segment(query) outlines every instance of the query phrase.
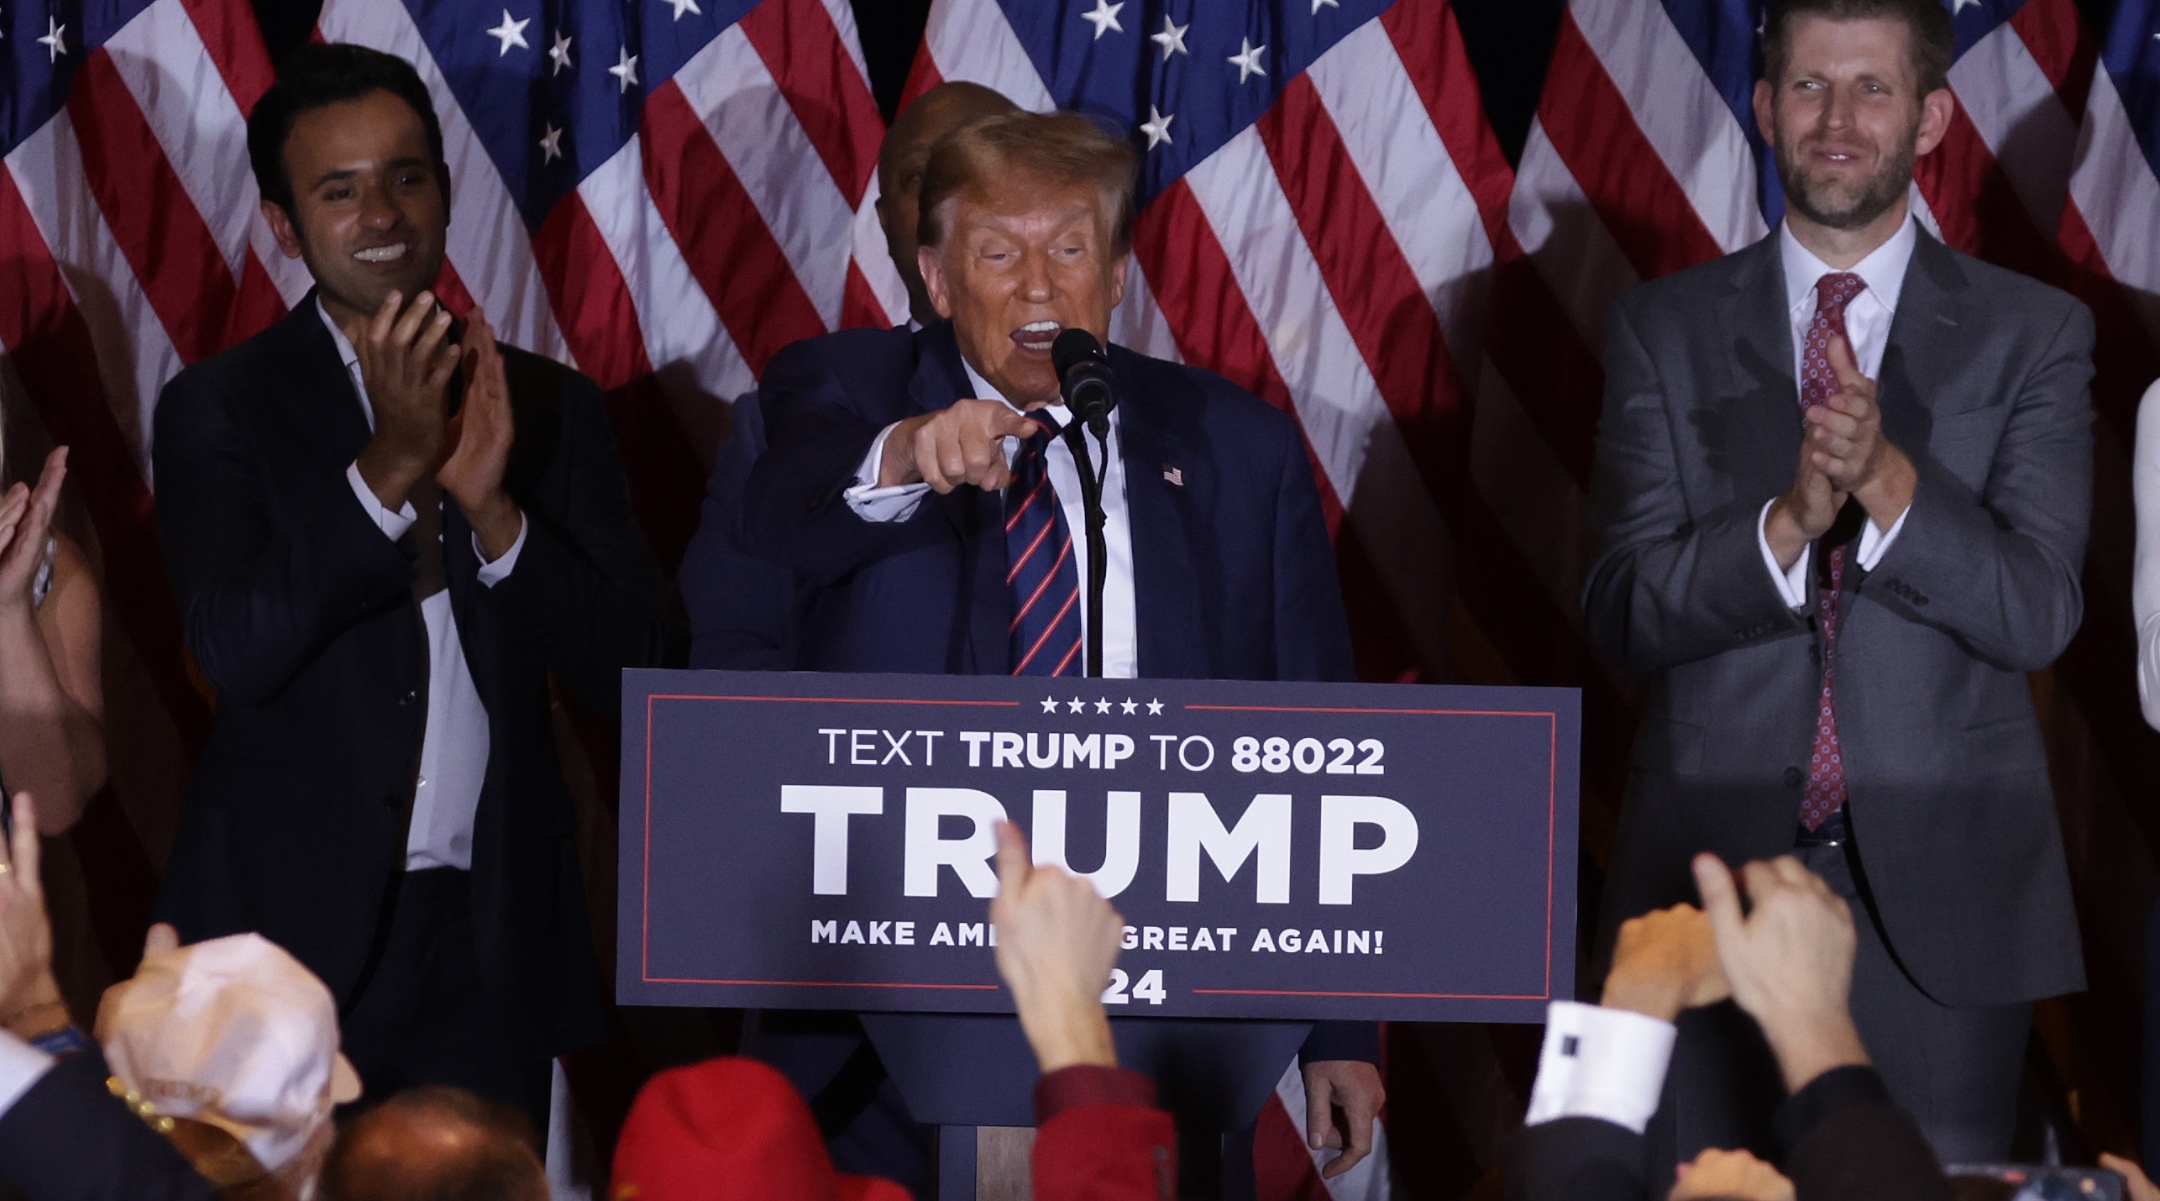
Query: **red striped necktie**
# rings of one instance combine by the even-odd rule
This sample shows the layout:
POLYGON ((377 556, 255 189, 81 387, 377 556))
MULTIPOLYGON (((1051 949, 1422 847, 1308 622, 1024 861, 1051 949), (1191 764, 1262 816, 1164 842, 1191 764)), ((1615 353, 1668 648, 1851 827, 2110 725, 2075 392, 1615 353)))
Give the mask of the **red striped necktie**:
POLYGON ((1047 450, 1056 426, 1044 412, 1029 415, 1043 427, 1022 445, 1013 467, 1013 480, 1005 493, 1005 526, 1008 555, 1008 582, 1014 605, 1009 637, 1011 673, 1015 675, 1056 676, 1078 672, 1083 635, 1079 577, 1074 557, 1072 535, 1048 471, 1047 450))
MULTIPOLYGON (((1847 790, 1835 714, 1833 681, 1838 619, 1838 601, 1843 582, 1847 548, 1843 543, 1825 547, 1828 558, 1827 585, 1818 590, 1817 605, 1823 652, 1823 668, 1817 699, 1817 720, 1800 815, 1801 825, 1813 832, 1842 808, 1847 790)), ((1818 306, 1803 343, 1800 401, 1802 412, 1825 403, 1840 387, 1827 356, 1831 337, 1846 337, 1845 309, 1867 286, 1857 274, 1831 273, 1817 281, 1818 306)))

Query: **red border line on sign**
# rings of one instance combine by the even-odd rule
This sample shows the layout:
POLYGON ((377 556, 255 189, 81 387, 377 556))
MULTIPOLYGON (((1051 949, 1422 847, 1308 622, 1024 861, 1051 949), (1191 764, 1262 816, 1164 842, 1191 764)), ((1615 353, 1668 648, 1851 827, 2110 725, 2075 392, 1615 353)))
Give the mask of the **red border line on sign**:
POLYGON ((1373 714, 1472 716, 1529 717, 1543 717, 1557 720, 1553 711, 1516 711, 1334 707, 1253 706, 1189 704, 1182 707, 1188 711, 1373 714))
MULTIPOLYGON (((784 703, 885 704, 926 706, 1022 708, 1021 702, 911 698, 727 696, 688 694, 648 694, 646 708, 644 858, 642 911, 641 980, 645 983, 731 985, 818 988, 868 988, 952 991, 996 991, 999 984, 949 984, 909 982, 783 981, 652 977, 649 972, 652 799, 653 702, 657 700, 691 700, 784 703)), ((1252 989, 1192 989, 1192 995, 1295 996, 1388 999, 1442 999, 1522 1001, 1551 999, 1552 923, 1557 824, 1557 713, 1552 711, 1514 711, 1356 707, 1189 705, 1181 706, 1188 711, 1453 716, 1544 717, 1550 724, 1545 992, 1541 995, 1509 994, 1464 994, 1252 989)))
POLYGON ((763 696, 730 696, 695 694, 651 694, 648 698, 648 706, 651 700, 695 700, 749 702, 855 704, 882 704, 928 706, 1021 708, 1021 701, 888 698, 763 696))
POLYGON ((1549 1000, 1549 987, 1546 995, 1454 994, 1304 990, 1226 989, 1193 989, 1189 991, 1194 995, 1292 996, 1415 999, 1454 999, 1516 1001, 1549 1000))
POLYGON ((923 989, 932 990, 996 991, 1002 986, 994 984, 958 984, 882 982, 825 981, 805 982, 800 981, 734 980, 694 978, 664 978, 646 977, 644 983, 739 985, 817 988, 923 989))
POLYGON ((650 897, 651 875, 653 706, 655 700, 702 700, 744 702, 887 704, 929 706, 1021 708, 1021 702, 1013 701, 897 698, 756 696, 720 696, 693 694, 648 694, 646 703, 644 853, 641 911, 641 981, 651 983, 762 984, 808 987, 850 987, 952 989, 996 989, 997 985, 954 985, 898 983, 849 985, 802 982, 698 980, 651 977, 650 972, 650 897))

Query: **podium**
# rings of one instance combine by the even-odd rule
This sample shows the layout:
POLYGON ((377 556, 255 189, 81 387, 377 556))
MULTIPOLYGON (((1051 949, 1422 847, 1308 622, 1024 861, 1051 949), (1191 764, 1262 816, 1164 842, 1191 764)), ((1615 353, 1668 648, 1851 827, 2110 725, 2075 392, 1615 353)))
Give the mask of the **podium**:
POLYGON ((1104 996, 1124 1065, 1150 1073, 1170 1110, 1228 1131, 1249 1127, 1315 1020, 1542 1022, 1547 1001, 1573 994, 1579 697, 1573 690, 1205 681, 634 671, 625 673, 617 1000, 621 1003, 855 1011, 915 1118, 940 1127, 940 1196, 972 1195, 974 1129, 1033 1124, 1031 1060, 998 980, 988 902, 995 892, 995 823, 1009 819, 1027 831, 1035 859, 1085 874, 1125 917, 1124 949, 1104 996))

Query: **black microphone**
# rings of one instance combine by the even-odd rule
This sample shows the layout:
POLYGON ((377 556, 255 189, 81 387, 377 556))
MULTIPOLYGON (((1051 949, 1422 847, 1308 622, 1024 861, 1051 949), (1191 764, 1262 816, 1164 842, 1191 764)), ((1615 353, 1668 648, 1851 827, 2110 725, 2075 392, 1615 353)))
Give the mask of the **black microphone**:
POLYGON ((1075 419, 1084 422, 1100 441, 1107 440, 1107 417, 1117 405, 1116 384, 1102 344, 1085 329, 1067 328, 1056 337, 1051 349, 1053 367, 1059 379, 1061 395, 1075 419))

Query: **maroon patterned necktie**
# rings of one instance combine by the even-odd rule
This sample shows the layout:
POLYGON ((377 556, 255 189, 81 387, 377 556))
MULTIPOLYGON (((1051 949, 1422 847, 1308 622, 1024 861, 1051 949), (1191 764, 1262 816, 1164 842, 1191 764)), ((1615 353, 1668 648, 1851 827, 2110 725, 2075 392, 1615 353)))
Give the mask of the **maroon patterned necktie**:
MULTIPOLYGON (((1801 825, 1813 832, 1841 808, 1846 800, 1846 785, 1834 710, 1833 689, 1839 594, 1844 576, 1846 545, 1828 546, 1828 585, 1818 590, 1817 602, 1823 649, 1823 669, 1818 698, 1818 714, 1800 817, 1801 825)), ((1818 306, 1804 339, 1799 392, 1802 411, 1824 404, 1840 387, 1827 355, 1831 337, 1846 337, 1845 315, 1848 305, 1867 286, 1860 276, 1848 272, 1824 275, 1816 284, 1818 306)))

